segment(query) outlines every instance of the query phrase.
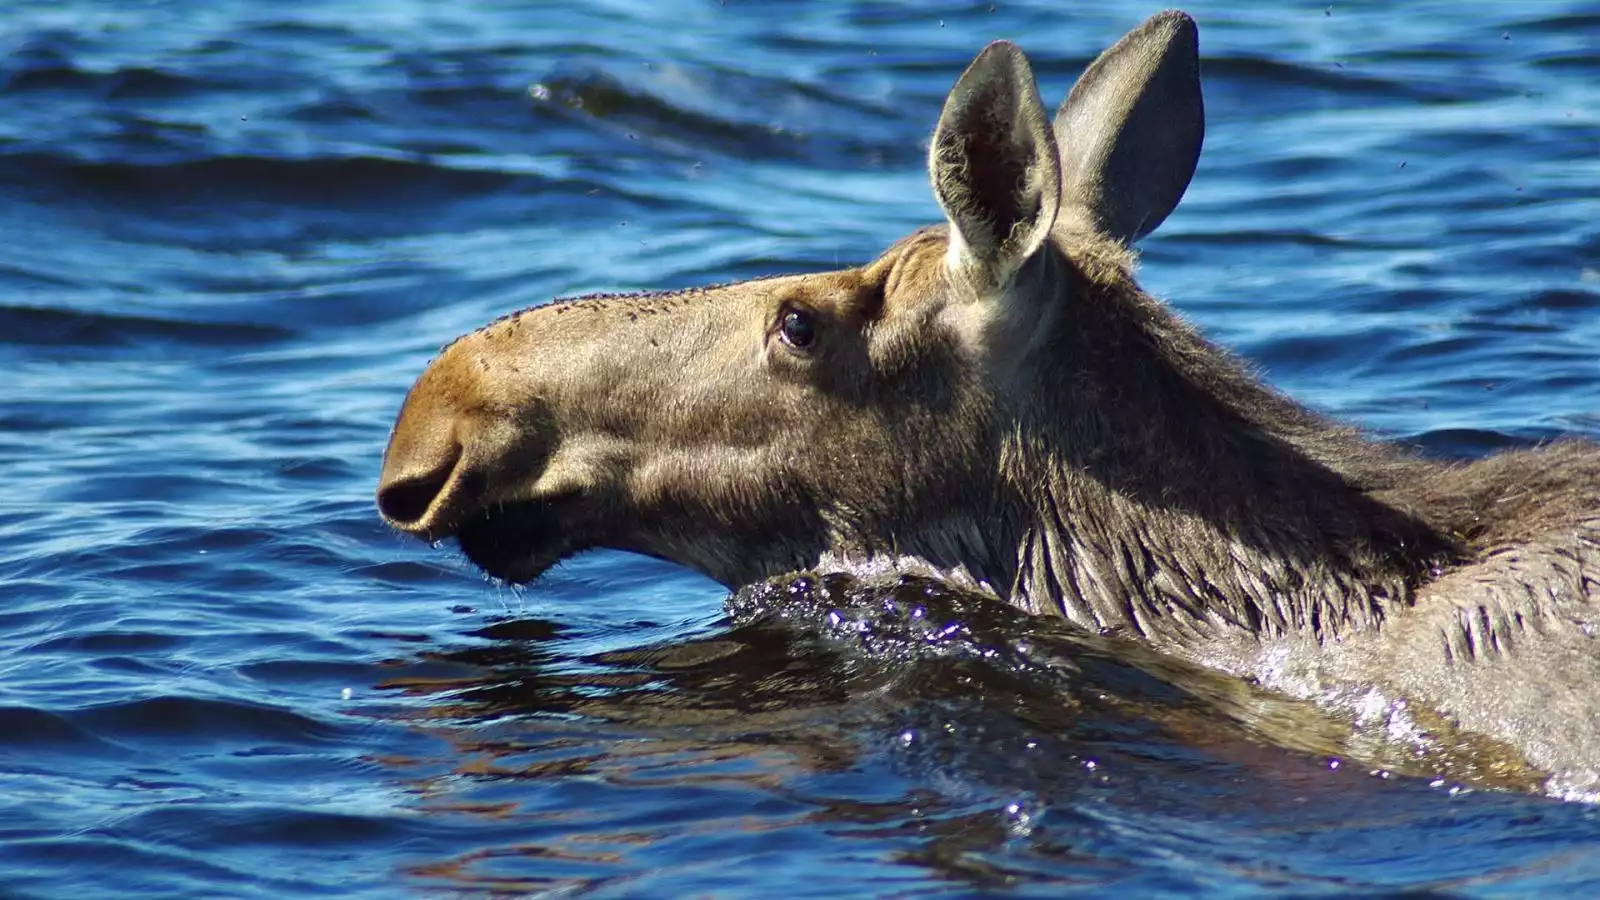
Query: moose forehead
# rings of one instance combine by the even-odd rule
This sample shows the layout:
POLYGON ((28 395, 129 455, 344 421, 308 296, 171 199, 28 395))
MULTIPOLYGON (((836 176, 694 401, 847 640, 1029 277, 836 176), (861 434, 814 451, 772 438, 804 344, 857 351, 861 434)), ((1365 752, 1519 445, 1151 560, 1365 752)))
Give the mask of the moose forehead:
POLYGON ((829 315, 838 320, 860 324, 895 315, 938 294, 949 235, 946 225, 924 227, 895 242, 873 261, 860 267, 822 273, 770 276, 742 282, 661 292, 593 294, 560 299, 508 313, 442 347, 441 353, 468 337, 502 338, 515 336, 535 313, 542 331, 588 330, 596 317, 609 321, 641 321, 731 299, 743 311, 768 315, 786 306, 800 307, 829 315))

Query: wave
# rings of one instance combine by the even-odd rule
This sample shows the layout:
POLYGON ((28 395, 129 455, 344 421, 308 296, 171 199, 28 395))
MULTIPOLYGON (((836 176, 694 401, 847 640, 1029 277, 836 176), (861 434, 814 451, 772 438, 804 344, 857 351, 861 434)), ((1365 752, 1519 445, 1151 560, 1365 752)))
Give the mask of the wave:
POLYGON ((263 324, 191 321, 166 318, 20 306, 0 306, 0 344, 37 346, 116 347, 146 347, 153 342, 199 346, 258 346, 288 340, 294 333, 285 327, 263 324))
POLYGON ((0 756, 13 754, 34 755, 47 748, 56 751, 69 750, 75 753, 96 753, 117 752, 117 747, 66 717, 46 710, 21 706, 0 706, 0 756))
POLYGON ((0 74, 0 91, 12 94, 40 92, 70 91, 108 100, 138 100, 171 99, 195 96, 217 89, 215 81, 201 79, 164 69, 138 66, 101 71, 86 70, 62 61, 51 60, 35 65, 25 65, 0 74))
POLYGON ((1236 90, 1248 90, 1253 100, 1260 100, 1260 94, 1278 89, 1291 89, 1293 97, 1285 97, 1301 105, 1305 104, 1307 90, 1377 101, 1414 102, 1437 102, 1470 99, 1474 96, 1468 86, 1443 83, 1408 81, 1397 78, 1386 78, 1374 73, 1372 61, 1350 62, 1331 60, 1324 66, 1284 62, 1264 57, 1240 55, 1205 60, 1205 76, 1209 84, 1233 84, 1236 90))
POLYGON ((922 149, 914 142, 905 141, 906 125, 896 111, 846 98, 816 86, 737 71, 705 67, 678 69, 654 79, 620 79, 601 70, 558 68, 528 90, 537 105, 606 126, 623 128, 634 138, 643 137, 687 156, 717 155, 755 161, 794 161, 821 167, 899 166, 920 164, 922 149))
POLYGON ((459 168, 422 158, 403 159, 368 156, 295 158, 243 155, 210 156, 196 159, 151 161, 87 159, 50 153, 28 152, 0 156, 0 182, 20 186, 51 185, 63 191, 113 202, 146 205, 172 205, 185 203, 254 202, 317 207, 347 207, 352 204, 403 206, 499 192, 524 181, 542 182, 538 176, 475 168, 459 168))
POLYGON ((338 728, 285 709, 240 701, 168 695, 105 704, 67 713, 64 717, 74 725, 96 735, 124 740, 157 739, 181 739, 187 741, 237 740, 305 744, 336 742, 345 737, 338 728))

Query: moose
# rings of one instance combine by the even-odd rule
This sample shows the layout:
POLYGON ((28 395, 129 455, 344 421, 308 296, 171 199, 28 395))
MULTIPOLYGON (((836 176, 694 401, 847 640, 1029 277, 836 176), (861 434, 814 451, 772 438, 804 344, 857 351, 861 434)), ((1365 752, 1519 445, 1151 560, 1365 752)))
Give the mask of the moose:
POLYGON ((929 181, 947 222, 913 232, 861 267, 670 292, 578 297, 512 313, 447 345, 410 388, 384 456, 376 504, 389 526, 434 541, 454 536, 468 559, 493 577, 524 584, 573 554, 598 546, 642 553, 688 566, 730 587, 861 560, 907 561, 1038 615, 1059 616, 1084 629, 1125 634, 1157 651, 1307 697, 1328 684, 1371 688, 1418 706, 1568 785, 1600 786, 1600 444, 1573 438, 1465 462, 1437 460, 1330 420, 1281 394, 1136 284, 1133 247, 1173 211, 1194 173, 1205 133, 1196 24, 1176 9, 1149 18, 1092 61, 1050 120, 1023 52, 1003 40, 986 46, 952 87, 928 146, 929 181))

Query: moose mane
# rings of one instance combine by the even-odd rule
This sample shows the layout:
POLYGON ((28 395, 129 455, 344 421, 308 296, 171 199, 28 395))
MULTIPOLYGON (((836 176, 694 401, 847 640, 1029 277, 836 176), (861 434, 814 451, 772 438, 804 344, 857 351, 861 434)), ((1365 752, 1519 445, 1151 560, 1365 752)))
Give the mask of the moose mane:
POLYGON ((1026 606, 1043 610, 1055 603, 1066 617, 1092 628, 1123 627, 1147 636, 1225 626, 1276 634, 1298 629, 1331 636, 1378 625, 1391 605, 1409 603, 1415 584, 1465 552, 1454 522, 1408 497, 1404 490, 1443 466, 1319 415, 1269 387, 1247 364, 1215 345, 1135 284, 1130 254, 1092 234, 1067 233, 1041 261, 1058 271, 1038 281, 1056 295, 1044 300, 1060 310, 1034 384, 1003 455, 1007 478, 1028 505, 1030 524, 1020 543, 1013 592, 1026 606))

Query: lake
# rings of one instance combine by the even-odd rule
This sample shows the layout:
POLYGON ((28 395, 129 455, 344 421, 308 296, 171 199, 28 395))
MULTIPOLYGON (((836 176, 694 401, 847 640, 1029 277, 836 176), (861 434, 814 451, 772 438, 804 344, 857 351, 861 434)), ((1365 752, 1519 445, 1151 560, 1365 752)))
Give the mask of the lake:
MULTIPOLYGON (((1159 6, 1128 3, 646 2, 444 4, 405 0, 12 0, 0 24, 0 785, 0 895, 6 898, 524 896, 1268 895, 1549 896, 1600 893, 1600 810, 1420 770, 1379 723, 1351 741, 1327 739, 1315 714, 1219 683, 1210 706, 1022 617, 931 600, 939 641, 867 637, 841 599, 736 596, 685 569, 614 552, 581 555, 524 590, 489 583, 458 555, 388 533, 372 505, 382 448, 407 387, 443 343, 505 312, 586 291, 672 288, 859 263, 939 215, 924 173, 926 142, 949 86, 983 43, 1004 36, 1027 50, 1052 108, 1096 53, 1159 6), (1029 642, 1043 654, 989 653, 1029 642)), ((1584 2, 1206 2, 1188 6, 1200 24, 1208 124, 1205 152, 1183 205, 1143 246, 1142 282, 1294 396, 1381 434, 1459 457, 1600 428, 1600 12, 1584 2)))

